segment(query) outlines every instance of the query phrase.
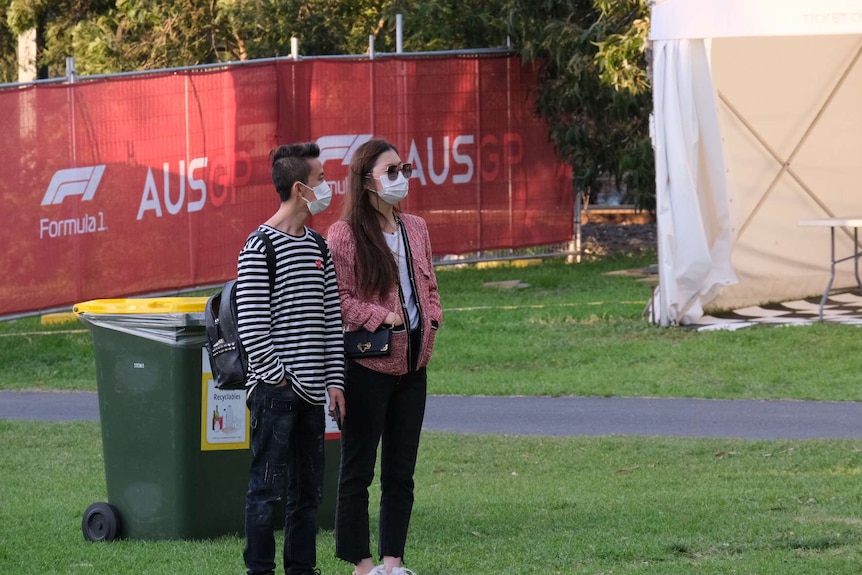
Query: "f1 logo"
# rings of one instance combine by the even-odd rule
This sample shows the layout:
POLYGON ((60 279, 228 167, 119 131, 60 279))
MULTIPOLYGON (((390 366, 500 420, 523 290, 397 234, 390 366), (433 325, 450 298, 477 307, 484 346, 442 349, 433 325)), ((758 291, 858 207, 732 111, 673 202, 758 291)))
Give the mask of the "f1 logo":
POLYGON ((98 187, 106 167, 105 165, 64 169, 56 171, 41 202, 41 206, 61 204, 67 196, 82 195, 81 201, 88 201, 92 199, 98 187))
POLYGON ((348 165, 356 148, 372 139, 373 135, 369 134, 363 134, 359 135, 339 135, 325 136, 318 138, 317 143, 321 151, 319 159, 322 164, 331 159, 342 160, 342 165, 348 165))

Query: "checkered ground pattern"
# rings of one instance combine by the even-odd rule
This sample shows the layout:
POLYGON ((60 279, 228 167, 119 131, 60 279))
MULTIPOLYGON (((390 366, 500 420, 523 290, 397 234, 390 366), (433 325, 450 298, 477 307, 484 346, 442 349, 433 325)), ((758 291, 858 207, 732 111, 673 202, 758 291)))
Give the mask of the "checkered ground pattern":
MULTIPOLYGON (((759 325, 808 325, 818 321, 820 297, 800 300, 737 309, 731 312, 704 316, 695 323, 685 327, 700 331, 717 330, 732 330, 759 325)), ((862 325, 862 297, 858 293, 835 293, 828 298, 824 307, 823 322, 857 325, 862 325)))

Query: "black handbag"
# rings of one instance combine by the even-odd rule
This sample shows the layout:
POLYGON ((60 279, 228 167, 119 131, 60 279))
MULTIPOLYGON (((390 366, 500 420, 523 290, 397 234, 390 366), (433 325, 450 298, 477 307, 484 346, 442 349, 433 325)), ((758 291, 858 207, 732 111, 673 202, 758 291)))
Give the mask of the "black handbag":
POLYGON ((345 356, 352 359, 388 356, 391 350, 390 343, 392 331, 390 327, 381 327, 374 331, 365 330, 349 331, 344 333, 345 356))

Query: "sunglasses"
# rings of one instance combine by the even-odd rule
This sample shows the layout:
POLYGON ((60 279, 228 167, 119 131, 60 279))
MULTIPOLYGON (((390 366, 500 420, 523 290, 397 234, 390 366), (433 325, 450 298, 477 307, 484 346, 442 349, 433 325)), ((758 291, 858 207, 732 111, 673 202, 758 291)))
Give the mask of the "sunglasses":
POLYGON ((392 165, 387 168, 386 175, 390 181, 394 181, 398 179, 398 174, 401 173, 407 180, 411 177, 413 168, 411 164, 406 163, 399 167, 392 165))

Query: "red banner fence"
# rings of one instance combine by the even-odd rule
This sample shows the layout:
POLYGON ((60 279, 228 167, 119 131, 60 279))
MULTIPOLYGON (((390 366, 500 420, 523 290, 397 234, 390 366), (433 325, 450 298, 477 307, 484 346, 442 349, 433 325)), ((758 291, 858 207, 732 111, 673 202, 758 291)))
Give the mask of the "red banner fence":
POLYGON ((533 114, 534 74, 513 55, 277 59, 217 68, 189 69, 145 75, 121 75, 57 85, 28 85, 0 91, 0 189, 6 210, 0 238, 4 253, 0 267, 0 317, 59 308, 90 299, 156 293, 217 284, 236 274, 237 254, 248 233, 277 209, 279 201, 270 180, 269 150, 281 143, 315 140, 321 146, 326 177, 336 194, 329 210, 311 219, 309 224, 323 233, 340 214, 349 161, 354 147, 373 137, 388 138, 414 167, 410 194, 401 207, 428 220, 435 255, 563 243, 572 239, 573 211, 570 173, 548 141, 548 127, 533 114))

